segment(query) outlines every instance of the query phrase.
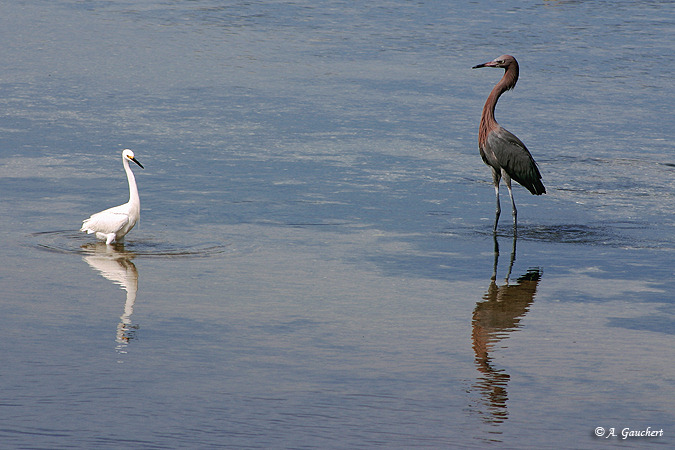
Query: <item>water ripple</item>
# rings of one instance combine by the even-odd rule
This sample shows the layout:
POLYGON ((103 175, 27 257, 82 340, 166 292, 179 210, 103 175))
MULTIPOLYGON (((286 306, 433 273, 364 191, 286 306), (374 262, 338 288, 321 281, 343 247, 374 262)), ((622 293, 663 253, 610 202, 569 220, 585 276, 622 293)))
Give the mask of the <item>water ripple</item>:
MULTIPOLYGON (((134 257, 153 258, 199 258, 210 257, 219 255, 241 253, 231 244, 200 244, 185 246, 169 242, 160 242, 147 239, 140 239, 111 245, 113 250, 130 254, 134 257)), ((38 241, 31 245, 41 250, 59 253, 67 253, 85 255, 90 255, 101 252, 101 248, 106 248, 104 243, 97 241, 91 241, 83 244, 83 235, 77 231, 69 230, 59 230, 31 233, 31 237, 38 241)))
MULTIPOLYGON (((578 223, 558 224, 519 224, 517 230, 517 236, 519 240, 528 241, 539 241, 563 244, 574 244, 630 248, 644 248, 668 250, 675 249, 675 242, 668 236, 651 235, 646 240, 644 230, 649 228, 648 224, 623 221, 625 222, 608 222, 601 224, 582 224, 578 223)), ((482 235, 487 236, 492 234, 492 230, 487 228, 476 229, 471 227, 466 227, 465 233, 482 235)), ((512 227, 506 226, 498 231, 499 236, 511 235, 512 227)), ((452 232, 455 233, 459 230, 453 229, 452 232)), ((445 233, 451 233, 447 229, 445 233)))

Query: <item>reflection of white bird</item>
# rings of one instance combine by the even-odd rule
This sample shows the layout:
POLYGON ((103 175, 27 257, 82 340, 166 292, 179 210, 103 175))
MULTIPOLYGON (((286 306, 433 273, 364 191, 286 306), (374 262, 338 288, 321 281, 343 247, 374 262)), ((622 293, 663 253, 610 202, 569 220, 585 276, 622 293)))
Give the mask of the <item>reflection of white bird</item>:
POLYGON ((144 168, 140 162, 135 159, 134 154, 131 150, 125 149, 122 153, 123 165, 127 176, 129 187, 129 201, 122 205, 107 209, 93 215, 84 221, 80 231, 86 231, 88 234, 95 233, 97 238, 105 240, 107 245, 117 241, 122 241, 124 237, 135 225, 140 217, 140 200, 134 175, 129 166, 129 159, 144 168))
POLYGON ((84 256, 84 260, 93 268, 97 270, 102 276, 118 285, 127 292, 124 310, 117 328, 117 342, 120 344, 125 344, 132 338, 135 328, 132 324, 131 319, 136 299, 138 287, 138 272, 134 264, 131 260, 135 255, 134 254, 116 250, 113 246, 108 246, 101 243, 88 245, 86 248, 91 249, 93 245, 94 253, 84 256))

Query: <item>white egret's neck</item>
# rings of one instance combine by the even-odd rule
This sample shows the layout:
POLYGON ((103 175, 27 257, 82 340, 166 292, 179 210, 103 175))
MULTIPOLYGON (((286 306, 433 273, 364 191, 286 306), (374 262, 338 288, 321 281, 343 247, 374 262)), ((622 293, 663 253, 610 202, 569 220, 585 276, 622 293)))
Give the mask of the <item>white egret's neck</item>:
POLYGON ((136 181, 133 172, 129 166, 128 158, 123 157, 123 165, 127 176, 129 187, 129 203, 135 206, 140 209, 140 200, 137 187, 136 181))

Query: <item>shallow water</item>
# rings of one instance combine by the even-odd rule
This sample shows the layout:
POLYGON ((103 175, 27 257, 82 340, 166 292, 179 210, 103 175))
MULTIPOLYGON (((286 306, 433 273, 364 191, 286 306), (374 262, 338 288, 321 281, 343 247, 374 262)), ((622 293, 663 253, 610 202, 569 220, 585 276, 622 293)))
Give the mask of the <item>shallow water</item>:
POLYGON ((3 69, 0 73, 0 184, 0 236, 4 242, 0 315, 3 396, 0 402, 0 441, 8 448, 192 447, 297 448, 421 447, 576 448, 674 444, 675 269, 675 165, 672 106, 673 5, 669 2, 479 2, 451 5, 390 1, 364 5, 341 2, 90 2, 33 0, 0 5, 3 69), (494 195, 489 174, 476 151, 480 108, 501 71, 469 69, 508 51, 522 66, 518 87, 501 98, 496 119, 527 143, 541 169, 548 194, 535 198, 518 186, 514 190, 519 211, 517 239, 513 238, 505 188, 498 236, 493 236, 494 195), (123 244, 107 247, 76 230, 89 214, 123 202, 128 194, 119 155, 128 146, 146 168, 134 167, 142 202, 142 219, 123 244), (621 439, 621 429, 644 430, 663 429, 663 437, 621 439), (615 428, 617 437, 595 438, 596 427, 615 428))

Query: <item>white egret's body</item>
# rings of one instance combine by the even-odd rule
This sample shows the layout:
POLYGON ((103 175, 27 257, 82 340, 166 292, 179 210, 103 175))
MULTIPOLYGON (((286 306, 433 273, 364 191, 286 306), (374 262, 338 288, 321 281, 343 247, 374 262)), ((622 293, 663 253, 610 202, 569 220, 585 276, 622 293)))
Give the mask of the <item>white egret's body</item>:
POLYGON ((88 234, 95 233, 97 238, 105 240, 107 244, 122 241, 127 233, 133 228, 140 218, 140 201, 137 187, 134 175, 129 166, 128 160, 133 161, 142 168, 141 163, 136 160, 132 151, 126 148, 122 153, 123 165, 127 178, 129 186, 129 201, 125 204, 110 208, 95 214, 83 221, 81 231, 86 231, 88 234))

